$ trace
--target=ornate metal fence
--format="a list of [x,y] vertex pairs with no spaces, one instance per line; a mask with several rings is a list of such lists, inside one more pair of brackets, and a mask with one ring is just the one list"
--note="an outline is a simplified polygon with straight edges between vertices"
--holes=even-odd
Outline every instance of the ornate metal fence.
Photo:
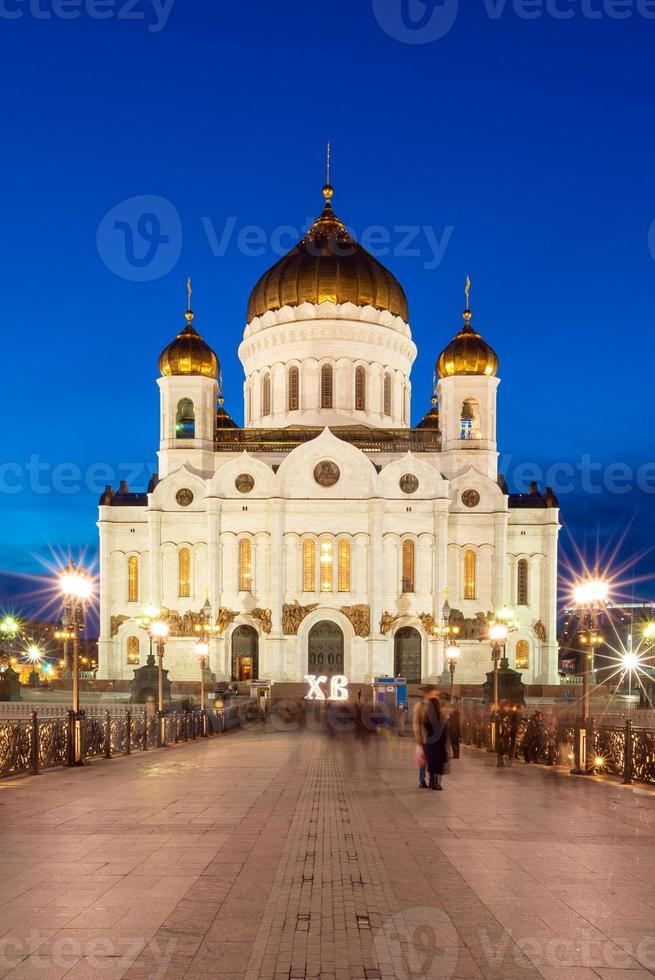
[[[625,783],[639,782],[655,784],[655,730],[634,727],[628,718],[623,725],[611,725],[589,726],[587,735],[593,739],[595,758],[595,768],[598,773],[617,776]],[[530,724],[528,719],[524,718],[520,722],[515,748],[516,755],[524,757],[527,761],[550,765],[571,764],[580,723],[569,719],[546,718]],[[488,711],[464,712],[461,722],[461,740],[463,744],[491,750],[494,743],[494,721]]]
[[[139,708],[125,710],[119,715],[115,710],[105,710],[104,714],[81,712],[82,759],[107,758],[164,746],[168,744],[211,737],[238,727],[244,721],[258,711],[256,702],[252,701],[218,711],[191,710],[167,713],[160,716]],[[36,774],[45,769],[74,764],[73,750],[75,717],[71,711],[64,717],[39,718],[38,712],[33,710],[29,719],[0,720],[0,778],[25,773]]]

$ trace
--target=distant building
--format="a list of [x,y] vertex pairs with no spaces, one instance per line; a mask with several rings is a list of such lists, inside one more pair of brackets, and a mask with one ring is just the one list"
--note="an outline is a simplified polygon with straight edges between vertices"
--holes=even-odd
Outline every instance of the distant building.
[[[622,652],[638,652],[644,662],[655,655],[652,643],[644,638],[644,630],[646,626],[655,622],[655,601],[637,601],[624,603],[611,603],[599,614],[598,627],[603,640],[596,653],[595,662],[596,673],[599,681],[607,680],[617,672],[618,660]],[[560,669],[563,674],[580,675],[583,669],[583,648],[579,638],[579,618],[574,608],[566,608],[560,638]]]

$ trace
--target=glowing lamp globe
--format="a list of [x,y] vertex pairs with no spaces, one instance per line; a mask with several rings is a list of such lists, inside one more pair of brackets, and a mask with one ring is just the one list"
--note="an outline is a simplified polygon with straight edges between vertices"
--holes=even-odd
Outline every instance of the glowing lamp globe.
[[156,620],[151,625],[151,632],[152,636],[158,639],[164,639],[168,636],[169,630],[168,624],[162,621]]
[[208,654],[209,650],[209,645],[204,642],[198,642],[195,646],[195,653],[201,658],[206,658]]
[[575,588],[573,594],[575,602],[579,606],[587,606],[602,603],[607,600],[608,592],[608,586],[606,582],[601,579],[592,579],[581,583]]
[[506,626],[501,623],[494,623],[489,628],[489,639],[493,642],[497,642],[502,643],[506,641],[508,631]]
[[65,596],[81,600],[85,600],[91,597],[93,589],[92,582],[85,573],[74,571],[70,571],[63,573],[60,577],[60,584],[62,592]]
[[449,660],[457,661],[460,656],[461,652],[459,647],[455,645],[451,645],[446,650],[446,655]]

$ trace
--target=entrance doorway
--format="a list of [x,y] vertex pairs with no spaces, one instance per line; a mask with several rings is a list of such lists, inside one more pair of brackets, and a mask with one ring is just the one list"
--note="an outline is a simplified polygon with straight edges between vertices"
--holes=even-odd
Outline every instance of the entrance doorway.
[[421,683],[421,637],[418,631],[411,627],[403,627],[396,632],[394,642],[394,670],[395,676],[404,678],[410,683]]
[[242,625],[236,628],[232,634],[231,646],[232,662],[232,680],[237,682],[258,679],[259,675],[258,652],[259,637],[256,630],[252,626]]
[[308,643],[308,675],[322,675],[329,678],[335,675],[344,675],[344,639],[342,631],[337,624],[327,621],[322,621],[313,626],[309,632]]

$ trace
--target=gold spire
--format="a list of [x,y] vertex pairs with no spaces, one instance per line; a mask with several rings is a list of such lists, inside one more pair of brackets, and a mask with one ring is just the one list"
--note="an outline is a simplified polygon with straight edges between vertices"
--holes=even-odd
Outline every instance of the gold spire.
[[191,298],[192,294],[191,277],[189,276],[187,280],[186,286],[187,292],[187,307],[186,316],[187,322],[191,323],[194,315],[191,308]]
[[466,281],[465,289],[466,305],[466,311],[470,312],[470,299],[471,279],[467,274]]
[[323,188],[322,192],[325,200],[327,208],[331,208],[331,199],[334,193],[334,190],[330,182],[331,170],[331,146],[328,140],[326,151],[326,183]]

